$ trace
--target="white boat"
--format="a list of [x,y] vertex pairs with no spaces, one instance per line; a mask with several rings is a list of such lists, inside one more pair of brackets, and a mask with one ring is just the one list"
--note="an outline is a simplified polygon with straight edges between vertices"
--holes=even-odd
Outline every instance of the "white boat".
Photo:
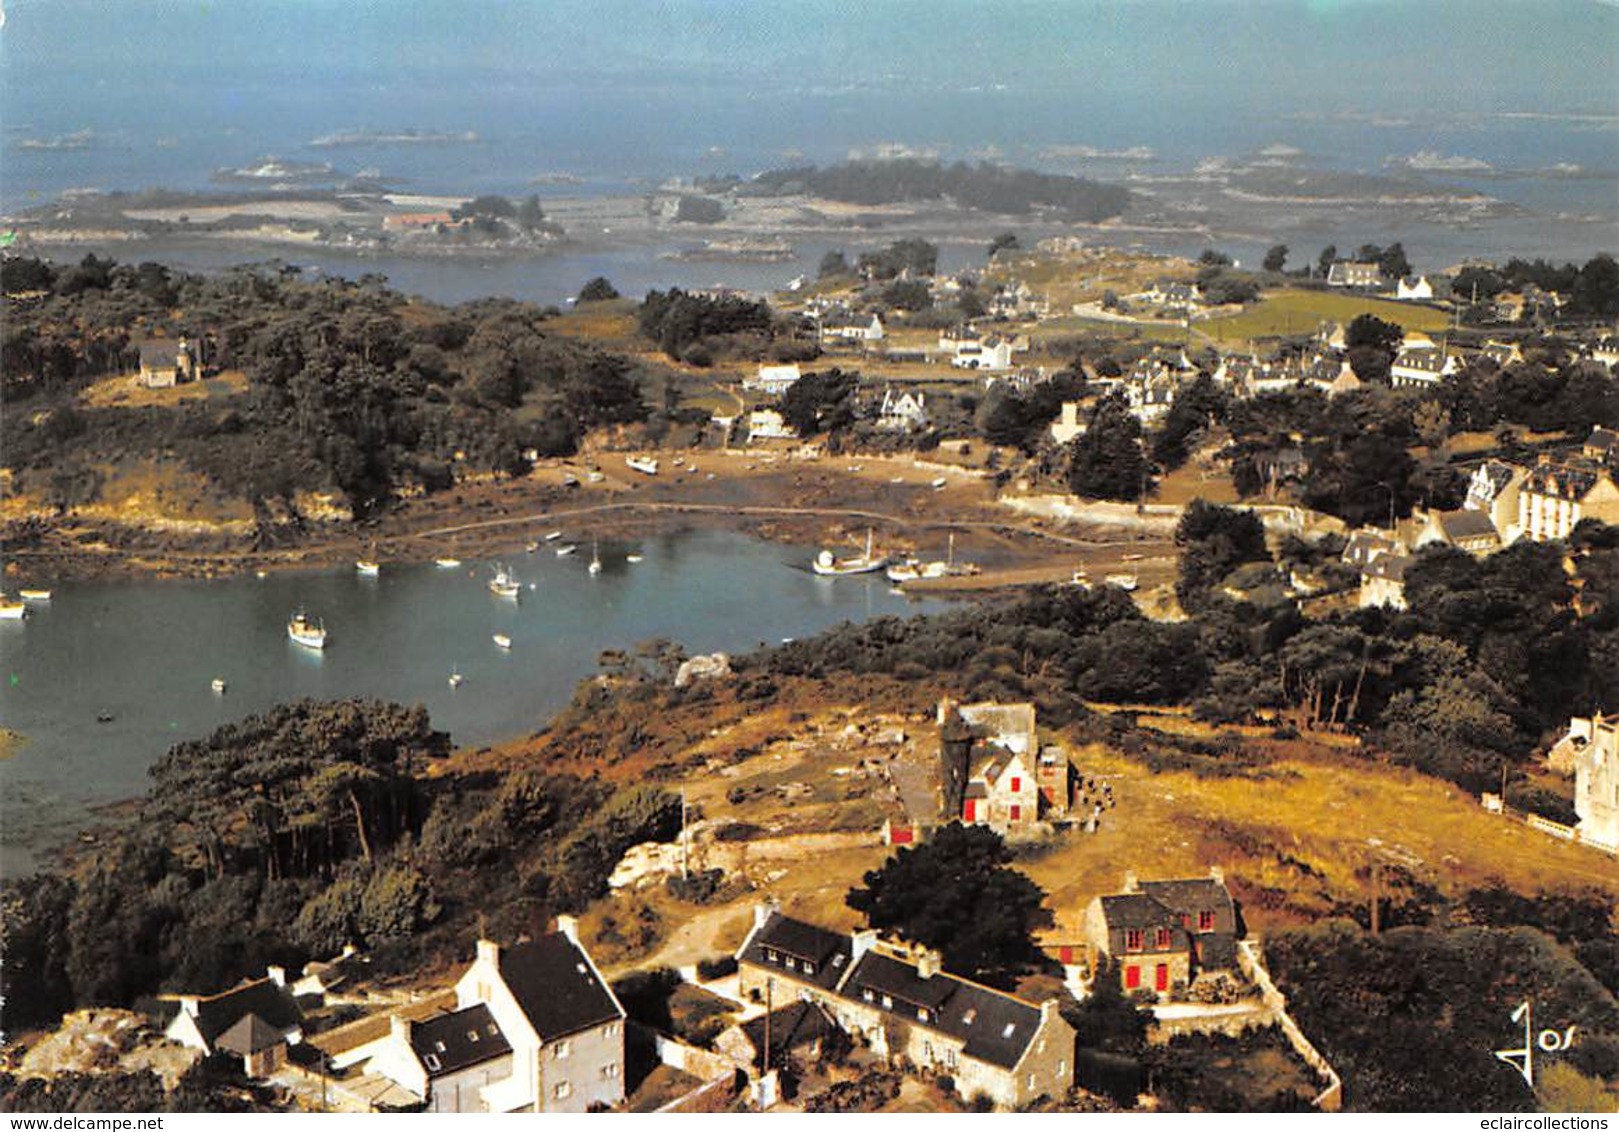
[[449,685],[453,688],[460,686],[464,678],[457,670],[453,669],[448,679]]
[[512,647],[512,642],[510,637],[501,633],[497,633],[492,636],[493,643],[498,647],[504,650],[510,650]]
[[380,564],[373,559],[359,559],[355,564],[357,573],[361,576],[374,578],[380,576]]
[[645,557],[641,554],[635,553],[637,554],[630,554],[626,556],[626,562],[634,564],[642,562]]
[[873,572],[883,569],[887,562],[887,555],[876,555],[873,550],[873,535],[869,528],[866,548],[863,554],[838,559],[830,550],[822,550],[813,562],[812,567],[816,574],[824,576],[839,576],[860,574]]
[[445,569],[452,569],[457,568],[462,564],[459,559],[451,557],[441,557],[434,560],[435,564],[438,568]]
[[579,486],[580,481],[577,475],[571,472],[565,474],[562,482],[565,487],[573,488]]
[[557,557],[562,557],[573,554],[577,549],[576,544],[564,544],[556,548],[555,553]]
[[19,590],[19,596],[25,601],[49,601],[52,597],[52,591],[48,589],[29,588]]
[[302,610],[297,610],[289,620],[287,630],[289,638],[296,643],[313,649],[324,649],[327,641],[327,633],[322,622],[317,618],[311,618]]
[[1106,574],[1104,580],[1107,585],[1117,587],[1126,591],[1135,591],[1138,587],[1138,576],[1133,573]]
[[936,490],[941,490],[946,487],[948,482],[947,478],[942,476],[936,478],[931,481],[931,487]]
[[626,457],[626,463],[629,468],[647,475],[654,476],[658,474],[658,462],[655,458],[647,457]]
[[560,530],[554,530],[544,535],[544,540],[549,542],[559,540],[562,536],[563,532]]
[[531,541],[526,544],[525,549],[526,553],[533,554],[538,550],[540,544],[536,541]]
[[886,574],[889,580],[897,584],[916,580],[976,574],[979,570],[976,565],[964,563],[959,565],[954,562],[954,536],[952,532],[949,539],[947,560],[923,563],[913,556],[900,563],[887,567]]
[[215,677],[211,682],[212,691],[217,694],[222,694],[226,692],[227,688],[227,683],[223,677]]
[[588,571],[592,576],[599,575],[602,570],[602,563],[599,554],[599,544],[593,542],[593,553],[591,561],[588,566]]
[[0,619],[9,620],[23,620],[27,614],[27,608],[23,600],[0,597]]
[[498,597],[516,599],[520,593],[521,585],[508,568],[502,565],[497,565],[495,575],[488,583],[489,590]]
[[590,471],[587,477],[590,483],[602,483],[605,479],[605,475],[598,471]]

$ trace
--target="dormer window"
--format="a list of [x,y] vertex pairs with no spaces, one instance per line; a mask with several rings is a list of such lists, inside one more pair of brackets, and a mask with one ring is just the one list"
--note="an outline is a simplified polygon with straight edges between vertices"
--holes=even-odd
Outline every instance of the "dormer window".
[[1167,928],[1158,928],[1156,934],[1156,945],[1157,949],[1162,950],[1168,949],[1171,945],[1171,931]]
[[884,994],[881,999],[882,1005],[885,1009],[893,1009],[893,1000],[890,995]]
[[767,948],[765,952],[766,959],[770,962],[775,963],[780,961],[780,955],[773,949]]
[[1125,947],[1127,951],[1139,951],[1143,949],[1143,931],[1140,929],[1127,929],[1125,933]]
[[794,957],[788,956],[785,961],[785,967],[790,970],[797,970],[797,963]]
[[1215,913],[1211,910],[1199,911],[1199,932],[1209,932],[1214,930],[1215,922]]
[[875,1000],[874,992],[868,988],[864,988],[862,991],[862,999],[867,1002],[874,1002]]
[[919,1021],[928,1022],[930,1019],[929,1011],[924,1007],[919,1007],[917,1011],[917,1017]]
[[813,975],[815,972],[815,968],[813,963],[809,961],[804,961],[802,965],[803,972],[807,975]]
[[834,969],[841,968],[845,961],[845,956],[840,953],[833,956],[832,963]]
[[470,1043],[477,1043],[480,1039],[479,1033],[475,1029],[467,1031],[467,1038]]

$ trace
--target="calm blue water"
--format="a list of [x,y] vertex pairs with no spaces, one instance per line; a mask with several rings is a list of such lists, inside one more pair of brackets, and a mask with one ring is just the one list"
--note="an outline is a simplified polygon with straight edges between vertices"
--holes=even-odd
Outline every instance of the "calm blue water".
[[[792,636],[806,636],[839,622],[938,607],[896,595],[880,576],[822,580],[804,568],[812,552],[722,532],[692,532],[602,542],[603,572],[589,576],[590,543],[562,559],[546,543],[532,556],[518,549],[507,560],[527,587],[517,602],[495,598],[486,588],[490,563],[465,561],[459,569],[385,563],[381,577],[364,580],[352,568],[202,582],[124,581],[59,585],[25,622],[0,621],[0,720],[32,741],[0,767],[0,875],[17,875],[33,866],[36,850],[70,837],[90,821],[90,807],[143,793],[147,766],[176,741],[205,736],[219,726],[292,698],[374,697],[424,705],[458,745],[478,745],[529,734],[569,701],[577,681],[595,672],[598,652],[665,636],[694,652],[741,651]],[[285,635],[286,619],[299,606],[323,618],[331,637],[324,653],[294,645]],[[209,689],[215,675],[229,682],[224,696]],[[513,639],[510,652],[492,643],[495,632]],[[465,677],[458,689],[448,685],[452,670]]]

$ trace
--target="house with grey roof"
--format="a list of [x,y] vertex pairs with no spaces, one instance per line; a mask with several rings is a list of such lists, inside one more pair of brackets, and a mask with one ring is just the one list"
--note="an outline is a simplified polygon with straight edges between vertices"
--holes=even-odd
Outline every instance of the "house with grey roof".
[[1567,539],[1576,525],[1587,517],[1611,524],[1619,523],[1619,488],[1608,469],[1543,462],[1529,472],[1520,491],[1518,525],[1524,536],[1536,542]]
[[1448,511],[1430,511],[1413,516],[1422,524],[1413,544],[1415,550],[1435,543],[1452,546],[1475,556],[1487,555],[1501,548],[1503,539],[1486,511],[1464,509]]
[[624,1010],[580,942],[573,917],[560,916],[557,931],[504,948],[487,939],[478,941],[475,960],[456,983],[454,1008],[435,1013],[395,1012],[386,1038],[367,1050],[366,1071],[391,1080],[422,1100],[428,1112],[582,1112],[621,1104],[625,1096]]
[[182,994],[161,996],[160,1000],[178,1007],[165,1028],[165,1037],[210,1055],[221,1050],[241,1058],[247,1077],[267,1077],[284,1063],[287,1047],[303,1041],[303,1014],[287,985],[283,968],[270,966],[264,978],[247,981],[227,991],[208,996]]
[[1327,279],[1328,286],[1371,289],[1382,286],[1383,278],[1380,266],[1376,262],[1338,261],[1330,266]]
[[1236,967],[1236,943],[1239,931],[1235,905],[1217,867],[1207,877],[1158,881],[1140,881],[1128,873],[1120,893],[1096,897],[1087,908],[1084,919],[1086,939],[1098,959],[1107,958],[1115,964],[1121,985],[1128,992],[1149,991],[1161,999],[1181,995],[1204,973],[1229,972]]
[[1020,1107],[1043,1096],[1060,1097],[1072,1086],[1075,1031],[1058,1013],[1055,1000],[1033,1003],[946,972],[937,953],[919,945],[883,940],[874,929],[843,935],[784,915],[773,905],[758,906],[753,927],[737,953],[741,991],[749,997],[772,1005],[795,1000],[821,1008],[849,1038],[890,1062],[948,1076],[964,1099],[983,1094],[1006,1108]]

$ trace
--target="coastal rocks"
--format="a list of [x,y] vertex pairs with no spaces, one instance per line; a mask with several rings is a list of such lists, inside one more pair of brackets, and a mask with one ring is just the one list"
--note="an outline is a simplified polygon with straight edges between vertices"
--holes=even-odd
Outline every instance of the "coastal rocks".
[[727,654],[722,652],[711,654],[694,656],[681,663],[674,680],[674,688],[685,688],[699,680],[728,678],[733,675]]

